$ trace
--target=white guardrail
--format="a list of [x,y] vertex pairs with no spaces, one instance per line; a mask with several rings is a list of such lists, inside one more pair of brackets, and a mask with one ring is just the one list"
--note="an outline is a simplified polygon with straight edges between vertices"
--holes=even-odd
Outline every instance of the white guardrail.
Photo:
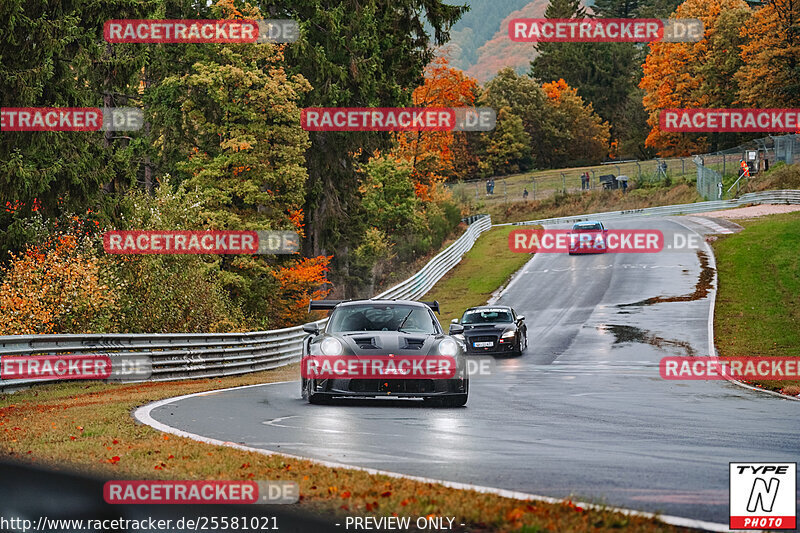
[[603,212],[590,214],[543,219],[500,224],[494,226],[548,224],[564,224],[590,220],[609,220],[617,218],[626,218],[632,216],[666,216],[699,213],[739,207],[749,204],[800,204],[800,190],[775,190],[743,194],[740,198],[729,200],[710,201],[628,210]]
[[[109,356],[113,360],[136,356],[147,356],[152,364],[152,375],[149,381],[159,381],[227,376],[276,368],[299,360],[302,352],[302,344],[307,335],[300,325],[271,331],[239,333],[111,334],[61,334],[0,336],[0,356],[85,354]],[[471,217],[467,230],[458,240],[434,257],[415,275],[375,297],[386,299],[417,299],[427,293],[434,284],[459,262],[464,254],[471,249],[478,236],[492,227],[490,215]],[[45,380],[0,380],[0,391],[26,387]],[[322,326],[327,319],[316,322]]]

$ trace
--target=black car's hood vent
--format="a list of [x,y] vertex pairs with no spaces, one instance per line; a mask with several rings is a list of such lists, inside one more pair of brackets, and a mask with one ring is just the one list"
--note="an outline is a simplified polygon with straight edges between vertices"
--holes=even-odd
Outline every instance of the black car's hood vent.
[[404,349],[421,350],[425,342],[425,338],[421,338],[405,337],[403,339],[405,343]]
[[341,339],[355,355],[412,355],[427,355],[436,341],[437,335],[424,335],[420,334],[410,335],[402,332],[392,331],[382,331],[380,332],[368,332],[356,335],[343,335]]
[[376,344],[376,339],[373,337],[354,337],[353,340],[360,349],[367,349],[365,350],[373,349],[377,349],[381,348]]

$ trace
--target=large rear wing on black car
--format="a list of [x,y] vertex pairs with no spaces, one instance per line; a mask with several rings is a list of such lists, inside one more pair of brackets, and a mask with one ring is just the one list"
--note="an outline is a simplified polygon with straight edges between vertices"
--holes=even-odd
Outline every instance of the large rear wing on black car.
[[419,302],[428,306],[429,307],[438,314],[440,314],[439,302],[437,301],[422,301],[424,302]]
[[308,311],[310,312],[313,310],[331,310],[342,302],[347,300],[309,300],[309,306]]
[[[314,310],[331,310],[341,303],[349,300],[310,300],[308,311],[310,312]],[[426,305],[436,312],[440,314],[439,301],[425,301],[423,302],[418,302]]]

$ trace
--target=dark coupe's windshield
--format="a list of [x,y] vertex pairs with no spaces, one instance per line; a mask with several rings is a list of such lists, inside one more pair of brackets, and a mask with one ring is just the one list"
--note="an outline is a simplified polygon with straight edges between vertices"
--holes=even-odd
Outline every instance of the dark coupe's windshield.
[[365,304],[363,305],[350,305],[337,308],[333,313],[326,331],[337,333],[365,331],[401,331],[409,333],[434,334],[439,332],[433,315],[427,308],[404,305],[380,304]]
[[508,323],[512,322],[512,318],[511,314],[508,310],[500,309],[484,309],[482,310],[473,310],[465,312],[465,313],[462,319],[462,324],[500,323]]
[[603,229],[600,223],[581,223],[573,225],[573,231],[600,231]]

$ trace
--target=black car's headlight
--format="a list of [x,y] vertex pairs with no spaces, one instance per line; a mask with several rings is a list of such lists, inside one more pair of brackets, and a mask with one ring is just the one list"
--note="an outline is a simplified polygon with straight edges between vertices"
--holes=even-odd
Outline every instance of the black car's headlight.
[[332,337],[328,337],[320,343],[320,349],[322,353],[321,355],[337,356],[342,354],[344,350],[342,343],[337,339]]
[[513,338],[516,334],[516,330],[507,330],[509,331],[505,331],[501,336],[502,340],[503,339]]
[[459,349],[458,345],[455,340],[449,338],[445,338],[439,343],[438,347],[438,351],[439,355],[450,356],[454,356],[458,354]]

